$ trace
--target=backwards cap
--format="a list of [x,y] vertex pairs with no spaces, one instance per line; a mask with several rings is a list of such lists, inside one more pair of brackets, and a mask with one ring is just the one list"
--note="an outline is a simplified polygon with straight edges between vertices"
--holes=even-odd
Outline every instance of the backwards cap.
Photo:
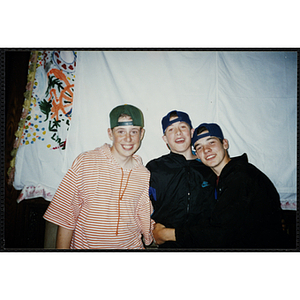
[[[185,113],[180,111],[174,110],[170,112],[164,117],[163,118],[161,122],[162,124],[163,133],[165,133],[165,131],[167,128],[167,127],[176,122],[186,122],[192,129],[192,124],[190,119],[188,115],[188,114]],[[170,121],[170,116],[172,113],[176,113],[178,117],[179,118],[173,119],[175,120]]]
[[[193,147],[197,140],[207,136],[211,136],[219,138],[223,141],[224,137],[221,129],[219,125],[215,123],[201,123],[195,130],[192,139],[192,146],[193,144]],[[200,127],[202,127],[206,128],[208,132],[206,133],[202,133],[198,135],[197,136],[197,132]]]
[[[132,105],[126,104],[115,107],[110,113],[110,125],[111,129],[118,126],[128,126],[128,125],[144,127],[144,119],[143,114],[140,109]],[[118,120],[121,114],[125,114],[129,115],[132,119],[132,121],[118,122]]]

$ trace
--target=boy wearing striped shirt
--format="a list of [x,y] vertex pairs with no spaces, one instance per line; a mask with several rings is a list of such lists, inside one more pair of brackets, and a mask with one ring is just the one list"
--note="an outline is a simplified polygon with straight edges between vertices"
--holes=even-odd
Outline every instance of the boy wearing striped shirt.
[[114,108],[110,113],[110,127],[108,131],[108,136],[112,142],[112,146],[105,144],[101,147],[80,154],[75,160],[63,179],[44,216],[46,220],[58,225],[56,249],[143,249],[145,244],[150,245],[152,241],[153,220],[151,221],[152,206],[148,194],[150,173],[143,165],[140,157],[134,153],[139,149],[141,141],[144,135],[144,120],[142,112],[136,107],[131,105],[121,105]]

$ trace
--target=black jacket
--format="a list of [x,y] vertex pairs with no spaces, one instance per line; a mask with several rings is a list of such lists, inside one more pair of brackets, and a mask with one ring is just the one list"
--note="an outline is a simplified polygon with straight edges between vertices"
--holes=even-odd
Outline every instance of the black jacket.
[[[213,195],[215,178],[212,170],[196,160],[186,160],[184,156],[172,152],[149,162],[146,166],[151,173],[150,182],[150,198],[152,202],[154,210],[152,218],[155,222],[160,223],[167,227],[172,228],[185,225],[192,226],[201,222],[209,213],[205,210],[209,207],[207,203],[211,203]],[[178,247],[177,243],[173,242],[166,242],[161,247],[166,248],[170,248]]]
[[241,156],[234,158],[225,166],[220,175],[216,196],[213,202],[212,210],[208,218],[206,224],[199,224],[195,226],[178,226],[175,231],[176,239],[178,244],[194,248],[255,249],[279,249],[288,247],[281,227],[282,213],[280,203],[279,194],[269,178],[254,166],[248,162],[247,155],[245,154]]

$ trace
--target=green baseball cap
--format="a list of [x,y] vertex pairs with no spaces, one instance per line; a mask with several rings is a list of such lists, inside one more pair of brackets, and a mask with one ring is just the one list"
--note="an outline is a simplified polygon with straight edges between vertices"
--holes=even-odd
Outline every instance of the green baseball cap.
[[[144,119],[143,114],[140,109],[132,105],[126,104],[115,107],[110,113],[110,125],[111,129],[118,126],[126,126],[128,125],[144,127]],[[125,114],[129,115],[132,119],[132,121],[121,122],[117,122],[121,114]]]

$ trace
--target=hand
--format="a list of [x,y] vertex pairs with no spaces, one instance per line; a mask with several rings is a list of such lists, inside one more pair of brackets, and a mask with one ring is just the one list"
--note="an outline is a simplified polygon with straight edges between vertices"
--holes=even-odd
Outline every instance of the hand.
[[163,225],[159,223],[156,223],[154,226],[153,232],[153,236],[157,245],[160,245],[166,242],[167,241],[176,241],[175,234],[175,229],[171,228],[167,228]]

